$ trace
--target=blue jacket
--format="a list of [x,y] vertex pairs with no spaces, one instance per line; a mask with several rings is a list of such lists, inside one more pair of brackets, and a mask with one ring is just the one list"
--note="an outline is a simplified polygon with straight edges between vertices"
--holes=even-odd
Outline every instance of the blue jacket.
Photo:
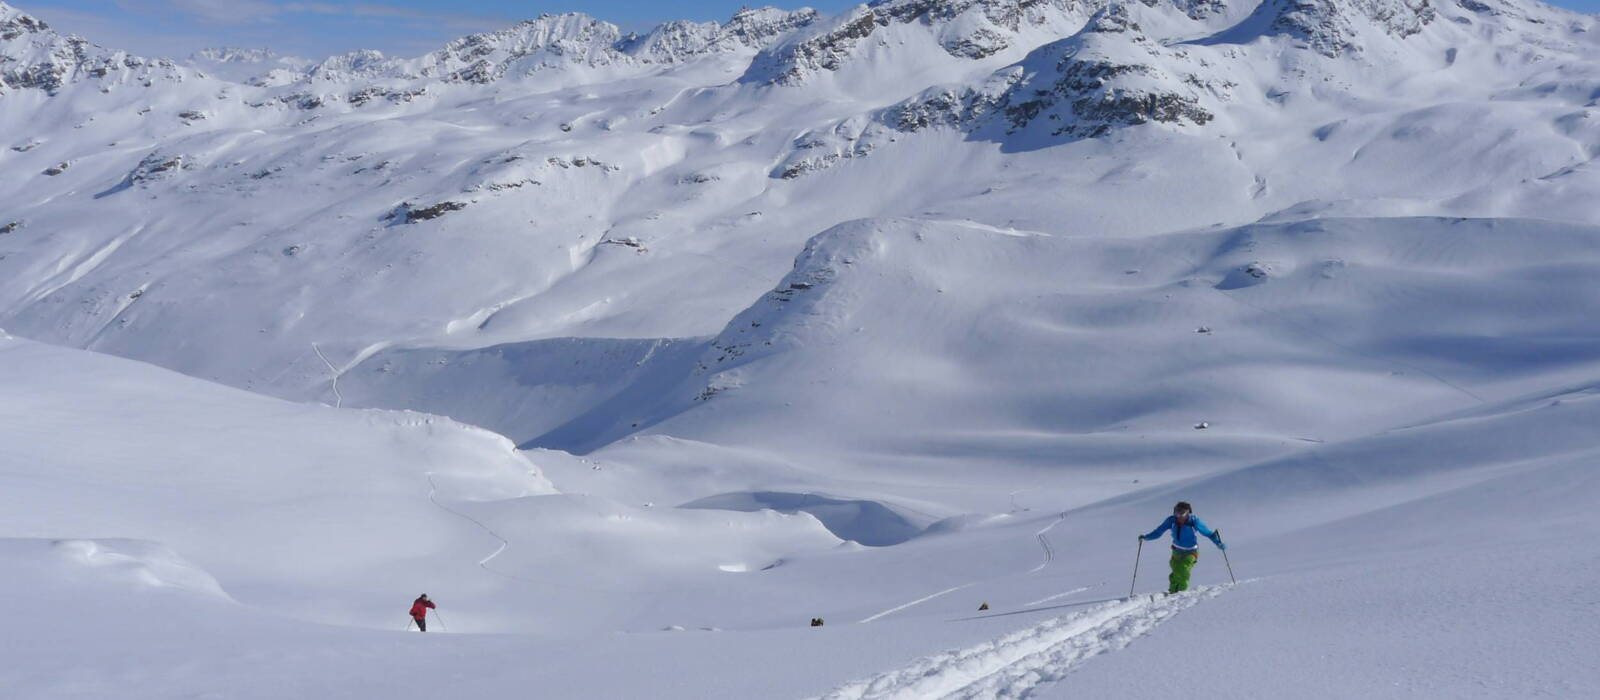
[[1195,551],[1198,547],[1196,532],[1207,537],[1220,548],[1222,543],[1218,534],[1197,517],[1191,514],[1187,523],[1180,527],[1176,525],[1175,517],[1170,516],[1164,520],[1160,526],[1142,537],[1147,541],[1158,539],[1164,531],[1172,530],[1172,539],[1174,548],[1185,551]]

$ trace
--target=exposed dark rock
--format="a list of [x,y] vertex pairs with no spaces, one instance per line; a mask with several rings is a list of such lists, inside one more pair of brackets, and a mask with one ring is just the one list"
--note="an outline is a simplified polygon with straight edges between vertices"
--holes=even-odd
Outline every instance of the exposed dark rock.
[[424,207],[416,207],[409,203],[403,203],[383,218],[406,224],[410,224],[439,218],[451,212],[458,211],[466,208],[469,203],[448,200]]
[[1271,33],[1289,36],[1303,41],[1313,50],[1330,58],[1364,50],[1358,42],[1354,22],[1368,22],[1392,36],[1403,38],[1419,33],[1437,17],[1430,0],[1268,0],[1255,10],[1256,17],[1267,16]]
[[395,104],[411,102],[418,97],[426,95],[428,91],[425,86],[413,89],[393,89],[376,86],[369,86],[358,90],[350,92],[346,97],[346,102],[353,107],[360,107],[375,99],[381,98]]
[[638,253],[646,253],[650,250],[636,237],[629,236],[622,238],[608,238],[600,241],[599,245],[613,245],[627,247],[635,249]]

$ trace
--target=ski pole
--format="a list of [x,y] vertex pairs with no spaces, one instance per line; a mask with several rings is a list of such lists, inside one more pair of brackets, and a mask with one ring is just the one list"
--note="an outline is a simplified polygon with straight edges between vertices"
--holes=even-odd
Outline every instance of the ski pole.
[[1226,550],[1222,550],[1227,567],[1230,574],[1230,580],[1235,586],[1237,582],[1234,576],[1233,571],[1231,567],[1231,563],[1228,558]]
[[441,626],[441,630],[448,633],[448,627],[443,620],[441,615],[435,610],[433,613],[434,617],[439,621]]
[[1136,553],[1136,561],[1133,573],[1133,580],[1130,585],[1130,592],[1129,597],[1132,598],[1137,579],[1137,574],[1140,558],[1142,558],[1142,545],[1144,540],[1141,538],[1138,543],[1138,549]]

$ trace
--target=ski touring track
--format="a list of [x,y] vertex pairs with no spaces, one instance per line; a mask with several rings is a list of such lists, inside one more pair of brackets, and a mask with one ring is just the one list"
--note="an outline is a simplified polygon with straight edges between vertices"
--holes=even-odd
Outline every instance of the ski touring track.
[[494,551],[478,561],[476,566],[491,574],[509,580],[535,586],[543,586],[582,591],[601,591],[617,595],[640,596],[651,596],[658,595],[658,591],[648,590],[628,590],[596,585],[575,585],[539,578],[513,574],[498,570],[490,566],[490,562],[503,553],[511,546],[511,541],[481,521],[459,510],[447,506],[437,499],[437,485],[431,472],[424,475],[430,487],[427,498],[434,506],[445,512],[471,523],[498,542]]
[[1119,651],[1180,612],[1204,600],[1220,595],[1229,585],[1203,587],[1171,596],[1145,594],[1108,602],[1088,610],[1054,618],[976,646],[923,657],[903,667],[866,679],[848,683],[812,700],[990,700],[1031,697],[1039,688],[1059,681],[1089,659],[1104,653]]
[[895,613],[953,592],[958,591],[976,585],[977,581],[946,589],[874,614],[858,621],[858,624],[869,623],[888,615]]
[[[989,579],[981,579],[946,589],[896,606],[876,613],[858,621],[858,624],[870,623],[886,616],[938,598],[948,594],[974,586]],[[1040,563],[1025,574],[1033,574],[1042,571],[1054,561],[1053,550],[1046,537],[1047,533],[1062,522],[1066,516],[1066,512],[1061,512],[1058,517],[1035,534],[1044,554]],[[1087,589],[1079,589],[1054,596],[1051,599]],[[1015,492],[1013,492],[1013,505]]]
[[1040,564],[1028,572],[1030,574],[1040,572],[1049,566],[1054,560],[1054,555],[1053,550],[1046,536],[1051,530],[1065,520],[1067,513],[1064,511],[1059,514],[1059,517],[1048,525],[1037,532],[1036,536],[1041,547],[1044,553],[1044,557]]
[[1048,596],[1025,604],[1024,607],[1031,607],[1063,598],[1082,592],[1088,591],[1091,587],[1083,586]]

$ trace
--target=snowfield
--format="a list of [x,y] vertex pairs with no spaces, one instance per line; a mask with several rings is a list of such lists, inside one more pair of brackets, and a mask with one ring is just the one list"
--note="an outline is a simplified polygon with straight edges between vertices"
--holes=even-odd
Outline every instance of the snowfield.
[[[724,23],[669,23],[640,36],[586,15],[545,16],[406,59],[364,51],[315,61],[238,48],[161,60],[103,48],[0,2],[0,519],[8,611],[0,684],[6,698],[347,697],[757,698],[1588,697],[1600,691],[1589,650],[1600,644],[1600,551],[1583,539],[1600,500],[1600,104],[1600,21],[1526,0],[1303,2],[1280,0],[879,0],[830,18],[809,10],[745,9]],[[1166,543],[1133,544],[1181,499],[1226,534],[1227,556],[1204,543],[1192,591],[1165,597]],[[402,614],[424,590],[440,605],[424,636]]]

